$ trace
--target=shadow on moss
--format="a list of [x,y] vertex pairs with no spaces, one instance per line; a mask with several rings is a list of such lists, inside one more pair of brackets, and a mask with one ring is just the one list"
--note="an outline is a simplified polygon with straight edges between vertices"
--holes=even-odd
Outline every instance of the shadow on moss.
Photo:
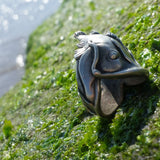
[[140,86],[129,87],[125,89],[125,95],[123,103],[119,108],[113,117],[111,117],[108,119],[100,119],[99,122],[97,129],[98,133],[98,140],[105,143],[104,144],[104,145],[106,149],[113,153],[117,153],[122,150],[123,150],[127,147],[126,146],[134,144],[136,141],[137,136],[139,135],[142,129],[146,124],[149,118],[154,112],[157,106],[159,90],[158,89],[152,82],[148,81]]

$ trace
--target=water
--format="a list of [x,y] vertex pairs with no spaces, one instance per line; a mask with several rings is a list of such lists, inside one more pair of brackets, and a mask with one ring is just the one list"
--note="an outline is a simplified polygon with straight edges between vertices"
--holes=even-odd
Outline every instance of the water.
[[4,94],[18,82],[24,74],[24,64],[26,44],[28,39],[29,34],[48,17],[55,12],[58,8],[61,2],[58,0],[0,0],[0,97]]

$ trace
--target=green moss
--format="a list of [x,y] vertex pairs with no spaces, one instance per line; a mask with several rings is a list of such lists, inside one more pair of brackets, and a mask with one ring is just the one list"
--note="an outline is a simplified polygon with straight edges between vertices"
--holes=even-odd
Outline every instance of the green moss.
[[5,120],[3,126],[2,130],[3,128],[3,133],[5,137],[5,138],[9,138],[11,135],[11,134],[13,127],[11,121]]
[[[65,0],[62,4],[58,12],[47,20],[33,32],[29,39],[27,50],[27,56],[26,73],[21,82],[14,87],[13,89],[0,99],[0,159],[99,159],[160,159],[160,145],[159,141],[160,137],[160,121],[159,117],[160,113],[160,105],[159,94],[160,78],[159,29],[159,6],[157,0],[139,1],[123,1],[105,1],[101,0],[97,1],[73,0],[69,1]],[[139,63],[150,71],[149,79],[142,85],[125,89],[125,93],[124,102],[113,116],[107,119],[103,119],[97,116],[89,114],[84,107],[79,96],[78,97],[75,70],[75,61],[73,58],[76,43],[73,37],[74,32],[80,30],[88,33],[93,30],[103,33],[110,31],[117,34],[128,48],[132,51]]]

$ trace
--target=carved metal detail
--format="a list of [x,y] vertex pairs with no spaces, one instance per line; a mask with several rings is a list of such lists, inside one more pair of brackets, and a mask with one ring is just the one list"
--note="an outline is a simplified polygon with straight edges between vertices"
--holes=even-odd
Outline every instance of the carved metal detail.
[[84,32],[79,31],[73,36],[81,42],[77,45],[79,49],[76,50],[74,58],[76,59],[77,63],[76,73],[79,93],[84,104],[88,109],[91,113],[95,113],[103,117],[111,116],[122,102],[123,98],[123,89],[124,85],[136,85],[141,83],[145,81],[148,76],[148,71],[140,66],[135,59],[132,53],[125,47],[121,41],[116,35],[112,33],[108,33],[105,35],[100,34],[97,32],[93,32],[87,36]]

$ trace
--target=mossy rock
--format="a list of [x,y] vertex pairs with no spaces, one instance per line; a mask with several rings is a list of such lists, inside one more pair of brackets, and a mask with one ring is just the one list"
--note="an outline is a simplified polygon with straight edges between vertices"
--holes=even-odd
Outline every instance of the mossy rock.
[[[27,50],[26,71],[25,75],[22,80],[13,89],[0,99],[0,159],[99,159],[156,159],[160,159],[160,102],[159,98],[160,94],[160,51],[159,46],[160,40],[159,9],[160,11],[158,0],[139,1],[137,0],[123,0],[118,1],[114,0],[110,0],[106,1],[102,0],[97,1],[93,0],[88,1],[82,0],[64,0],[58,12],[47,20],[32,33],[29,39]],[[141,65],[149,70],[150,74],[149,78],[145,83],[140,86],[126,88],[124,101],[117,111],[114,116],[109,119],[103,119],[97,116],[89,114],[84,107],[77,92],[77,87],[75,75],[75,61],[73,58],[76,42],[73,37],[74,32],[80,30],[84,31],[88,33],[95,30],[103,34],[110,31],[118,35],[123,42],[133,53],[137,60]]]

